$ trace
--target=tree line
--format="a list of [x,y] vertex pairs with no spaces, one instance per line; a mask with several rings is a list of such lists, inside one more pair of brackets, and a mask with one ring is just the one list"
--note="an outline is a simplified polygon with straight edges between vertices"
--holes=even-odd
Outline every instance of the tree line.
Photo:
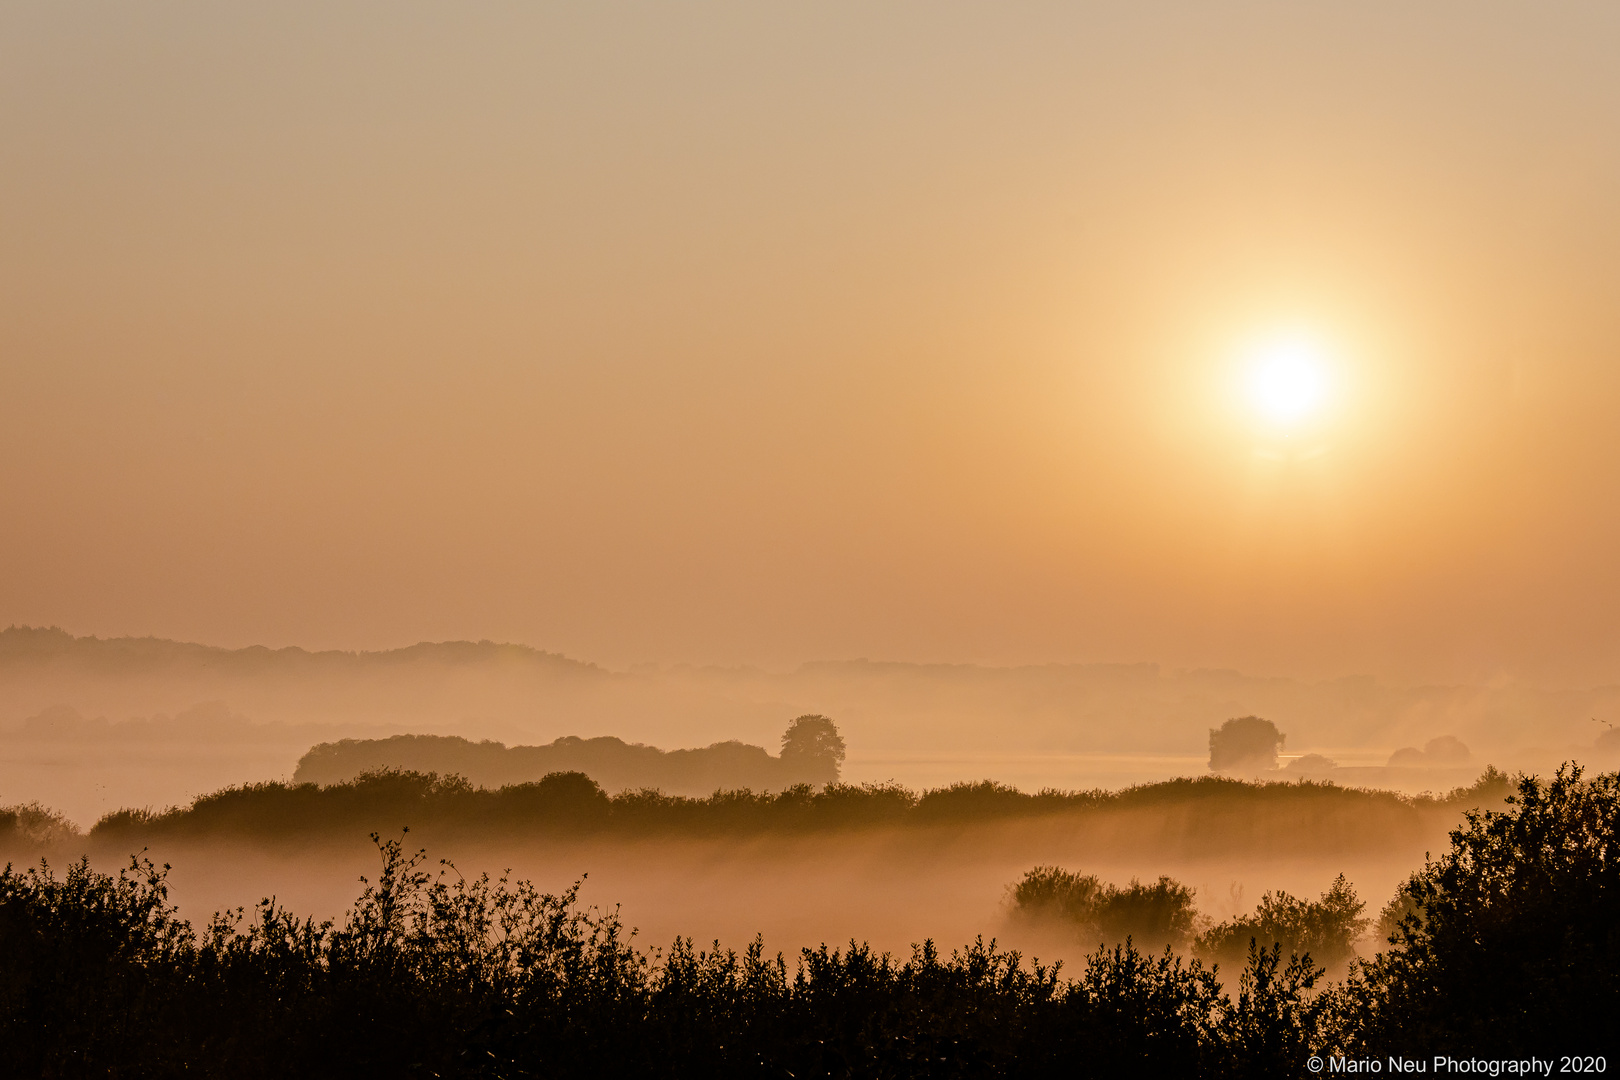
[[1366,842],[1369,821],[1388,832],[1422,833],[1433,820],[1451,820],[1465,807],[1495,804],[1509,792],[1509,778],[1491,768],[1474,784],[1440,796],[1411,796],[1310,781],[1255,783],[1214,776],[1171,780],[1116,790],[1026,792],[994,781],[964,782],[921,792],[896,784],[800,784],[778,792],[724,790],[702,798],[669,795],[653,789],[608,794],[583,772],[554,773],[538,781],[492,789],[476,787],[461,776],[383,770],[340,784],[262,782],[223,789],[169,810],[124,809],[108,813],[89,830],[91,842],[134,848],[160,839],[241,838],[269,844],[302,842],[314,836],[355,836],[408,824],[438,837],[447,834],[578,838],[596,835],[676,834],[698,836],[901,827],[962,826],[1045,816],[1143,812],[1147,817],[1181,811],[1199,834],[1216,839],[1225,833],[1277,844],[1320,843],[1335,835]]
[[665,750],[608,736],[559,738],[546,745],[509,747],[491,740],[476,742],[457,736],[397,735],[380,739],[346,739],[314,745],[298,762],[292,780],[327,785],[351,781],[369,773],[394,770],[462,776],[476,786],[494,788],[531,782],[557,772],[581,772],[610,790],[652,789],[685,794],[741,789],[777,791],[800,784],[822,785],[837,782],[847,751],[833,720],[816,713],[796,717],[782,734],[779,754],[734,740],[694,749]]

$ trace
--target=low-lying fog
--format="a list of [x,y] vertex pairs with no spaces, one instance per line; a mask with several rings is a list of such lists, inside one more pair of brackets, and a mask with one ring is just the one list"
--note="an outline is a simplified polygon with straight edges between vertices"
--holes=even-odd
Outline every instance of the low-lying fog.
[[[1056,864],[1120,883],[1167,874],[1196,888],[1199,909],[1218,920],[1250,911],[1266,890],[1280,889],[1315,899],[1341,871],[1348,877],[1374,917],[1407,874],[1444,843],[1444,827],[1410,838],[1368,837],[1363,844],[1318,851],[1304,835],[1295,849],[1206,852],[1147,847],[1128,828],[1103,825],[1083,833],[1050,821],[1012,824],[800,838],[772,837],[722,841],[630,841],[574,844],[474,843],[446,846],[427,841],[430,870],[446,857],[464,874],[510,872],[554,893],[588,873],[581,901],[598,906],[620,905],[623,918],[646,944],[666,946],[678,934],[740,948],[761,933],[769,949],[793,955],[799,947],[861,940],[898,953],[930,937],[947,951],[982,935],[1046,960],[1078,961],[1090,947],[1060,931],[1044,932],[1008,919],[1006,888],[1035,865]],[[368,840],[293,852],[268,852],[239,845],[154,844],[148,857],[172,864],[173,898],[195,924],[218,910],[251,905],[271,894],[290,911],[326,918],[340,916],[359,894],[362,873],[374,880],[379,860]],[[117,860],[104,851],[94,861],[112,870]]]
[[[608,735],[674,749],[737,739],[775,752],[785,724],[801,712],[833,716],[848,747],[841,778],[852,783],[896,781],[918,790],[989,778],[1026,790],[1112,788],[1208,773],[1210,730],[1230,717],[1261,714],[1287,736],[1274,777],[1423,792],[1470,784],[1486,766],[1547,772],[1569,756],[1603,768],[1620,759],[1620,734],[1592,717],[1613,717],[1620,690],[1545,693],[1524,687],[1389,688],[1361,678],[1311,684],[1217,672],[1162,672],[1151,665],[990,668],[853,663],[808,665],[788,674],[706,668],[617,673],[515,646],[455,643],[377,654],[218,649],[160,641],[108,641],[18,629],[0,632],[0,807],[39,801],[86,829],[112,809],[174,806],[227,786],[287,778],[314,743],[416,732],[539,745],[566,735]],[[1046,959],[1078,959],[1090,944],[1008,921],[1007,888],[1035,865],[1057,865],[1119,884],[1167,875],[1195,888],[1200,911],[1217,920],[1250,911],[1268,889],[1314,898],[1343,872],[1374,915],[1459,817],[1454,808],[1423,818],[1422,828],[1384,829],[1372,822],[1259,842],[1237,823],[1230,842],[1206,844],[1162,816],[1023,819],[996,823],[706,839],[452,837],[410,836],[466,874],[510,872],[555,893],[585,874],[584,902],[621,908],[644,942],[664,946],[678,934],[739,947],[761,933],[771,951],[857,939],[900,952],[929,937],[948,950],[983,935]],[[193,921],[273,895],[292,912],[330,919],[346,911],[379,860],[364,834],[342,840],[267,848],[245,842],[154,840],[149,857],[172,864],[173,897]],[[85,840],[98,867],[112,870],[131,853]]]

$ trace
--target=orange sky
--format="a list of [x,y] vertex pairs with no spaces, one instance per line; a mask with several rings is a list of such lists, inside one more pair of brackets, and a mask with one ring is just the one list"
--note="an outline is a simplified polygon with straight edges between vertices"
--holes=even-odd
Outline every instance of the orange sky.
[[[602,662],[790,663],[823,656],[988,662],[1147,660],[1291,675],[1599,683],[1620,672],[1620,9],[1609,3],[754,4],[38,3],[0,7],[0,620],[88,632],[353,649],[455,637],[512,639]],[[1229,399],[1237,342],[1297,326],[1330,343],[1344,376],[1329,419],[1278,442]]]

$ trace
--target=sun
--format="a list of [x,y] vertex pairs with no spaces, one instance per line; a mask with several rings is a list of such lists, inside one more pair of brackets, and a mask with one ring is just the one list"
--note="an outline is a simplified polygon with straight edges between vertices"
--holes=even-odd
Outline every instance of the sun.
[[1332,389],[1329,359],[1321,343],[1302,335],[1290,335],[1264,341],[1249,351],[1244,370],[1243,391],[1248,404],[1263,420],[1276,427],[1292,429],[1319,415],[1328,405]]

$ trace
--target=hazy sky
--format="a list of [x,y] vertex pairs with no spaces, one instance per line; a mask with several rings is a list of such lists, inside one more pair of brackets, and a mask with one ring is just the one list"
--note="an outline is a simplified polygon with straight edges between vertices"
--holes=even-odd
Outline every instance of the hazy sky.
[[[366,648],[453,637],[512,639],[598,661],[794,662],[823,656],[986,661],[1150,660],[1284,674],[1591,683],[1620,677],[1620,4],[1596,3],[582,3],[4,3],[0,19],[0,621],[242,644]],[[1237,392],[1256,344],[1281,335],[1309,342],[1328,381],[1320,410],[1283,432]]]

